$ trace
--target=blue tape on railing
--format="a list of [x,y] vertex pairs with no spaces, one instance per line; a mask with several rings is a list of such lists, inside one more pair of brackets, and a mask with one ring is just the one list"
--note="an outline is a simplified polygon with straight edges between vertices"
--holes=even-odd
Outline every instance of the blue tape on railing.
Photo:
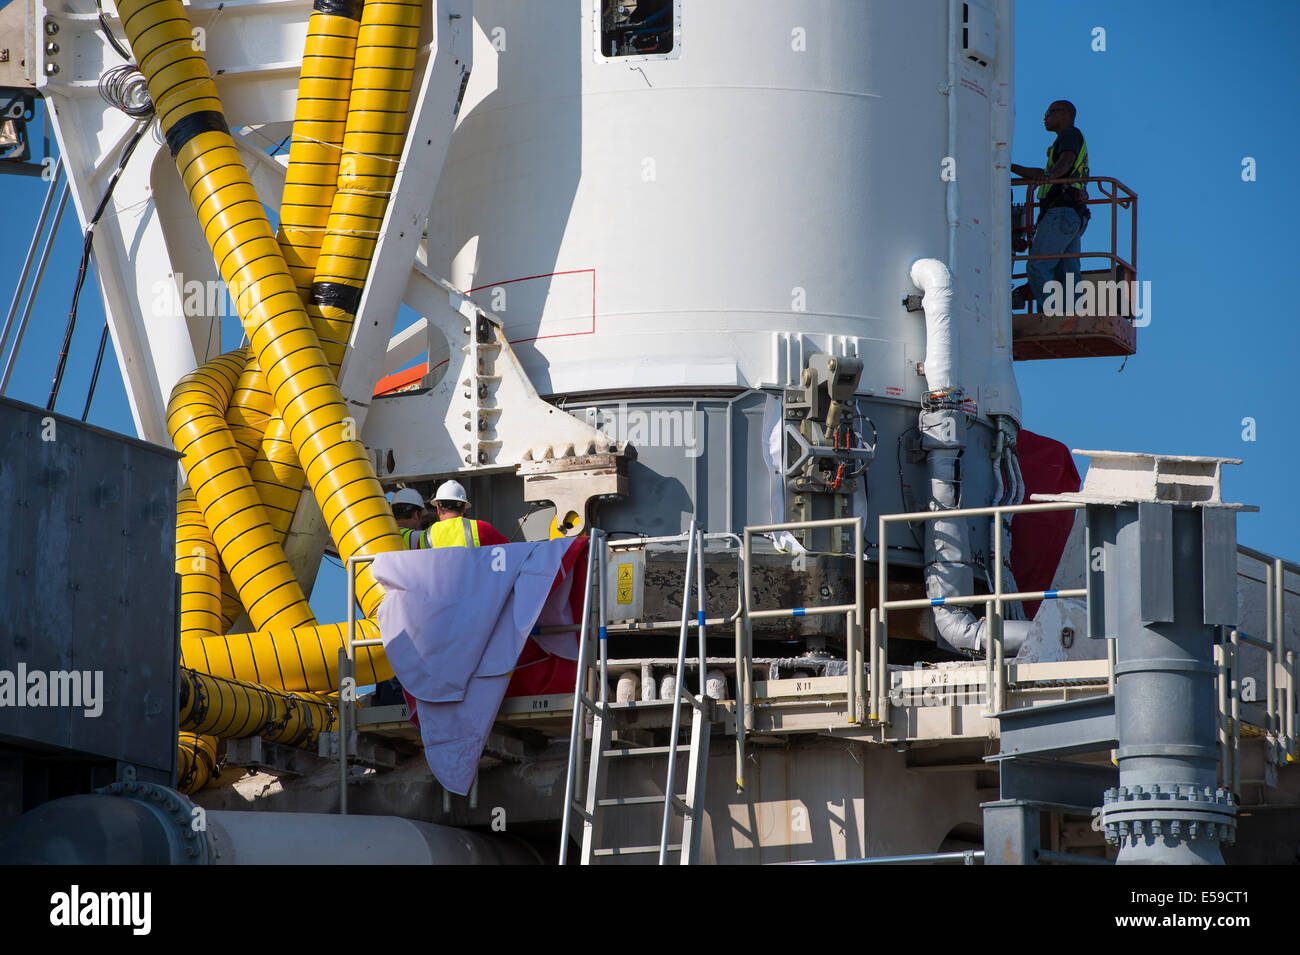
[[607,630],[606,626],[602,625],[599,628],[599,639],[603,641],[607,639]]
[[945,604],[946,598],[931,598],[931,606],[942,606]]
[[1058,590],[1049,590],[1044,592],[1044,599],[1054,599],[1058,598]]
[[806,614],[805,608],[795,608],[792,612],[794,616],[802,616]]
[[705,627],[705,615],[702,610],[697,612],[697,622],[700,627]]

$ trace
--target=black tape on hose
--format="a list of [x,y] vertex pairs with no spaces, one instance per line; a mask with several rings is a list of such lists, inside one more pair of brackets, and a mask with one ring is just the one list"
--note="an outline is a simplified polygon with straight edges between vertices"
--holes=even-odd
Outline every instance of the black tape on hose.
[[222,113],[215,111],[197,111],[179,120],[164,134],[172,157],[176,157],[185,144],[196,136],[208,131],[218,131],[229,135],[229,128]]
[[324,14],[345,17],[359,22],[362,18],[362,0],[315,0],[312,11]]
[[358,308],[363,288],[332,282],[319,282],[312,286],[311,297],[312,303],[317,306],[338,308],[350,315],[355,315]]

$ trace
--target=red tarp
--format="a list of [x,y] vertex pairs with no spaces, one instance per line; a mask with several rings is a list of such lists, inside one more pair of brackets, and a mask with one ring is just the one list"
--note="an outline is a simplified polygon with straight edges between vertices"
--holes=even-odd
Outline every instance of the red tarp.
[[[1048,590],[1051,585],[1075,519],[1075,511],[1018,514],[1013,517],[1011,568],[1020,591]],[[1067,446],[1058,441],[1021,429],[1017,442],[1017,451],[1025,485],[1025,503],[1032,503],[1032,494],[1076,492],[1080,487],[1080,477]],[[1030,619],[1036,615],[1040,601],[1025,601],[1025,610]]]
[[[577,664],[575,660],[566,660],[544,651],[531,636],[525,645],[506,691],[506,697],[572,693],[575,685]],[[554,586],[558,587],[565,577],[571,577],[572,582],[569,594],[569,606],[572,621],[580,624],[582,619],[589,537],[578,538],[565,554]]]

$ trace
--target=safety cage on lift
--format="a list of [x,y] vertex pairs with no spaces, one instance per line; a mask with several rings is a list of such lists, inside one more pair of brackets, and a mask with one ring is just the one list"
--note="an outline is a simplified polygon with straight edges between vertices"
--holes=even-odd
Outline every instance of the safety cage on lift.
[[[1045,300],[1050,307],[1046,312],[1031,295],[1023,307],[1013,309],[1013,356],[1015,360],[1116,356],[1128,356],[1136,353],[1136,329],[1149,323],[1149,297],[1137,281],[1137,193],[1111,176],[1049,180],[1049,184],[1083,184],[1090,217],[1082,238],[1083,250],[1074,256],[1080,260],[1080,272],[1067,274],[1057,297]],[[1012,205],[1013,282],[1018,286],[1027,282],[1027,262],[1059,259],[1061,255],[1031,254],[1030,241],[1038,210],[1036,199],[1039,184],[1013,179],[1012,186],[1027,185],[1025,203]],[[1090,250],[1088,239],[1100,226],[1109,228],[1101,250]],[[1120,235],[1127,231],[1127,248],[1120,244]],[[1094,187],[1096,195],[1087,194]]]

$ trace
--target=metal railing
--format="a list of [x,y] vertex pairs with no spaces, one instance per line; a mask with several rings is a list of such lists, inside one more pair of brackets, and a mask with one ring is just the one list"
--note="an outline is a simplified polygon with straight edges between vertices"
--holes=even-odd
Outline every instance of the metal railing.
[[[1136,279],[1137,245],[1137,193],[1114,177],[1088,177],[1045,180],[1046,184],[1096,184],[1099,195],[1085,200],[1087,206],[1105,205],[1110,209],[1110,242],[1108,251],[1084,251],[1068,257],[1083,259],[1102,259],[1108,261],[1115,277],[1131,281]],[[1033,224],[1037,188],[1042,183],[1032,183],[1024,179],[1015,179],[1010,183],[1013,187],[1023,185],[1028,188],[1024,206],[1026,227]],[[1128,259],[1122,255],[1118,242],[1120,209],[1130,210],[1130,227]],[[1059,260],[1062,254],[1042,254],[1018,253],[1013,255],[1013,262],[1018,263],[1046,259]],[[1027,272],[1013,272],[1012,280],[1027,279]],[[1032,297],[1027,303],[1030,314],[1038,308]]]
[[339,653],[338,747],[340,788],[339,807],[340,814],[347,814],[349,765],[348,760],[351,739],[356,730],[356,703],[355,652],[358,647],[383,646],[382,638],[356,640],[357,611],[356,586],[357,566],[375,561],[377,555],[353,555],[347,559],[347,601],[348,613],[344,644]]
[[[1005,514],[1082,510],[1087,504],[1071,502],[1041,503],[891,514],[879,516],[878,575],[878,605],[872,609],[869,656],[871,666],[868,720],[888,726],[888,689],[886,685],[888,649],[888,611],[943,606],[967,606],[985,604],[986,699],[989,705],[988,716],[995,716],[1005,708],[1005,696],[1009,673],[1003,645],[1002,608],[1006,602],[1088,597],[1087,588],[1003,593],[1003,535],[994,533],[994,588],[993,593],[887,601],[888,571],[888,528],[890,524],[989,516],[997,528]],[[1108,654],[1111,686],[1113,690],[1113,655]]]
[[[1265,564],[1265,633],[1261,639],[1238,629],[1231,630],[1220,660],[1221,678],[1220,695],[1221,705],[1227,692],[1227,712],[1220,715],[1220,739],[1227,733],[1239,739],[1242,680],[1240,673],[1241,645],[1246,644],[1262,650],[1265,656],[1265,686],[1263,700],[1263,730],[1276,743],[1289,763],[1298,758],[1296,672],[1295,652],[1285,649],[1285,573],[1300,576],[1300,564],[1239,544],[1236,552]],[[1224,772],[1239,783],[1240,767],[1234,759]]]
[[[1004,710],[1010,673],[1002,638],[1003,605],[1009,602],[1089,597],[1087,588],[1003,592],[1003,535],[994,535],[994,577],[992,593],[888,601],[888,529],[891,524],[986,516],[999,523],[1004,515],[1084,509],[1084,503],[1051,502],[879,515],[877,606],[870,611],[870,643],[863,648],[861,620],[866,619],[863,517],[746,526],[741,535],[698,531],[698,545],[692,554],[702,578],[704,541],[721,540],[737,543],[738,573],[737,609],[728,617],[706,618],[702,595],[693,621],[684,610],[682,621],[641,621],[625,626],[608,626],[605,598],[607,552],[659,543],[692,543],[692,534],[610,541],[604,532],[593,530],[588,556],[582,624],[543,630],[579,631],[578,685],[573,704],[571,743],[578,750],[567,777],[562,846],[566,846],[576,781],[583,774],[583,709],[608,704],[608,633],[614,631],[699,628],[701,695],[705,678],[705,631],[708,626],[734,625],[736,690],[736,779],[738,790],[744,790],[746,734],[754,729],[752,621],[844,613],[848,663],[847,722],[865,722],[888,726],[888,611],[941,606],[984,606],[986,618],[985,687],[990,717]],[[1266,633],[1262,639],[1233,628],[1216,650],[1219,741],[1223,747],[1223,781],[1240,792],[1241,679],[1239,661],[1243,643],[1265,652],[1264,729],[1292,762],[1297,758],[1296,653],[1284,649],[1284,572],[1300,575],[1300,565],[1241,545],[1238,552],[1266,564]],[[782,608],[753,608],[753,536],[766,533],[847,526],[854,527],[855,585],[854,603]],[[355,656],[357,648],[382,646],[382,639],[357,639],[356,568],[375,559],[375,555],[356,555],[348,559],[347,630],[339,656],[338,745],[341,813],[347,814],[348,744],[356,729]],[[1109,692],[1114,692],[1115,644],[1110,638],[1107,650]],[[596,674],[590,674],[593,635],[597,640]],[[594,610],[598,624],[590,626]]]
[[[790,618],[811,615],[844,614],[846,618],[846,638],[849,676],[847,689],[848,723],[859,723],[858,697],[863,667],[861,644],[861,623],[865,614],[864,548],[863,517],[853,517],[746,526],[744,530],[740,584],[741,604],[737,624],[737,789],[744,789],[744,743],[746,732],[753,729],[752,621],[758,619]],[[850,604],[835,604],[806,607],[754,609],[752,589],[752,544],[754,535],[799,530],[849,526],[854,528],[855,585],[854,602]]]
[[[586,809],[576,803],[577,783],[584,775],[585,711],[595,713],[608,707],[609,677],[608,637],[610,633],[676,629],[680,632],[675,682],[678,691],[670,734],[674,745],[680,730],[681,702],[700,704],[705,694],[707,675],[706,635],[708,626],[736,625],[738,656],[742,598],[738,595],[737,609],[728,617],[706,618],[703,554],[707,540],[735,542],[739,560],[741,537],[731,532],[706,533],[692,521],[690,530],[684,534],[652,537],[640,536],[611,541],[606,532],[593,528],[589,550],[587,581],[580,634],[570,739],[570,750],[561,833],[560,863],[567,861],[572,814],[576,812],[585,818]],[[681,620],[675,621],[639,621],[626,625],[609,625],[606,601],[607,575],[606,562],[611,552],[664,543],[686,543],[688,565]],[[684,685],[686,634],[692,626],[698,631],[698,695],[693,702]],[[691,619],[688,609],[692,569],[697,573],[697,614]],[[596,674],[592,675],[591,618],[594,609],[597,622]],[[676,761],[670,757],[666,792],[672,793]],[[661,839],[661,862],[666,841]],[[672,803],[666,806],[665,822]],[[737,687],[741,679],[737,670]],[[598,680],[599,689],[591,685]]]
[[[592,689],[587,672],[589,656],[590,628],[593,589],[597,586],[592,570],[604,571],[604,533],[595,529],[590,532],[586,569],[586,582],[576,667],[575,690],[572,705],[569,761],[567,765],[559,862],[562,866],[567,863],[570,827],[575,805],[576,782],[583,774],[583,746],[585,735],[584,709],[594,709],[589,695]],[[602,589],[601,597],[600,652],[607,672],[606,639],[603,611],[603,577],[599,585]],[[607,679],[601,679],[601,703],[607,702]],[[602,555],[597,559],[596,552],[599,547]]]

